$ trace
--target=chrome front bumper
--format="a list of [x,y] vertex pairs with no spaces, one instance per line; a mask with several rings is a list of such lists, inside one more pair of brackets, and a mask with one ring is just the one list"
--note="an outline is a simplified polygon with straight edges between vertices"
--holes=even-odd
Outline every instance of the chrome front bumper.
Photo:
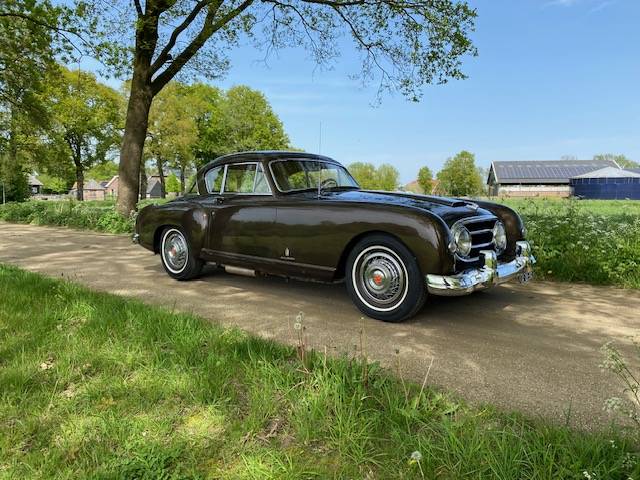
[[484,289],[510,281],[517,277],[524,283],[532,277],[532,266],[537,262],[532,254],[529,242],[520,240],[516,244],[516,258],[510,262],[498,263],[495,252],[490,250],[480,250],[480,256],[485,259],[482,268],[470,269],[456,275],[436,275],[430,274],[426,275],[426,281],[429,293],[442,296],[459,296],[468,294],[478,290]]

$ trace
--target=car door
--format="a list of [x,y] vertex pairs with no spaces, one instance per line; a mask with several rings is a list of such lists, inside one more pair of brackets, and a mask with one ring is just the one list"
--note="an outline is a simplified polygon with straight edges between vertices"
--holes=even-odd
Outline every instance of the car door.
[[274,244],[276,236],[275,227],[276,212],[272,194],[260,162],[239,162],[219,166],[220,170],[205,174],[205,182],[210,193],[210,211],[211,219],[208,236],[210,253],[224,263],[231,264],[248,265],[276,258],[278,252]]

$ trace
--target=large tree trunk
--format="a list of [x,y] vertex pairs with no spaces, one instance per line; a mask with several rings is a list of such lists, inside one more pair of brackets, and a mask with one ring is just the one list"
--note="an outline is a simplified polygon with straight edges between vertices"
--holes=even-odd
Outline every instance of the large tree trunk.
[[84,200],[84,170],[82,164],[80,160],[74,157],[74,161],[76,168],[76,187],[77,185],[76,194],[76,198],[79,202]]
[[[131,85],[131,91],[128,104],[124,135],[121,149],[119,167],[119,181],[117,207],[118,212],[122,215],[127,216],[136,209],[139,193],[140,168],[145,140],[147,132],[149,111],[153,97],[152,91],[149,82],[147,81],[148,69],[134,68],[134,75]],[[144,70],[137,73],[135,70]]]
[[141,162],[140,175],[139,197],[142,201],[142,199],[146,199],[147,194],[148,182],[146,170],[146,166],[144,161]]
[[162,158],[158,155],[156,158],[158,173],[160,181],[161,187],[161,192],[160,194],[162,199],[166,198],[166,189],[165,182],[164,167]]

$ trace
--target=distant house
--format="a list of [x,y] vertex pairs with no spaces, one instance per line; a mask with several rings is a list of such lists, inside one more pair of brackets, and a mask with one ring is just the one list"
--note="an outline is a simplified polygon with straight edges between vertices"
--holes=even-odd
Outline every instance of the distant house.
[[[146,198],[161,198],[161,184],[159,176],[147,176],[147,185]],[[106,198],[116,198],[118,195],[119,181],[119,177],[120,176],[116,175],[104,185]]]
[[490,196],[524,197],[568,197],[572,195],[571,178],[608,167],[620,168],[615,161],[581,160],[557,160],[553,161],[493,161],[489,171],[487,182]]
[[[105,195],[106,189],[100,183],[92,179],[90,179],[84,182],[83,191],[83,196],[84,200],[105,200]],[[75,182],[72,188],[69,193],[70,197],[77,198],[77,182]]]
[[162,185],[159,176],[149,176],[147,183],[147,190],[146,194],[147,198],[161,198],[162,189]]
[[32,195],[37,195],[42,193],[43,183],[37,179],[35,175],[28,175],[28,184]]
[[106,182],[105,186],[104,184],[105,190],[105,194],[106,198],[116,198],[118,193],[118,187],[119,177],[116,175]]

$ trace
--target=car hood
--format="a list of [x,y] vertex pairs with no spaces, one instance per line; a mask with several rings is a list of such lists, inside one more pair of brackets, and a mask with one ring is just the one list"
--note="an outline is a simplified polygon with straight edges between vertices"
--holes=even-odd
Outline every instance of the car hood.
[[494,215],[489,211],[478,207],[474,202],[466,200],[444,197],[411,194],[399,192],[356,190],[347,191],[323,192],[323,198],[333,201],[374,204],[392,205],[419,209],[428,211],[438,216],[450,226],[457,221],[463,218],[482,215]]

